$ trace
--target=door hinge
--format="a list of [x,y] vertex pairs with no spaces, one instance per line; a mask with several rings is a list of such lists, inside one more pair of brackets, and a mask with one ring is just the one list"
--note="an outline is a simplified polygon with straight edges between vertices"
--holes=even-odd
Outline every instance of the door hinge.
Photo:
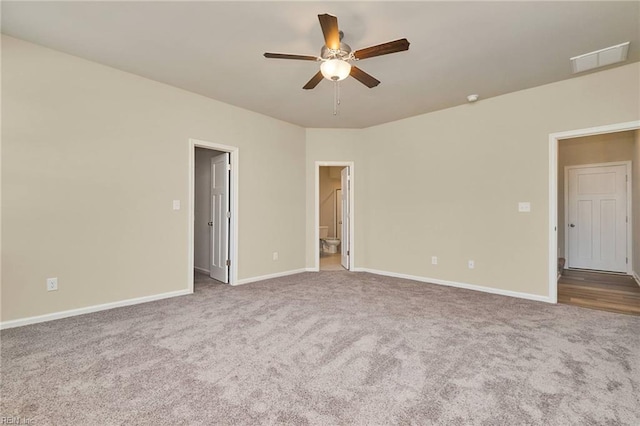
[[227,218],[231,218],[231,212],[227,212],[226,215]]
[[230,260],[226,260],[226,266],[230,266],[230,262],[231,264]]
[[227,164],[227,171],[231,171],[231,164]]
[[348,249],[347,251],[347,256],[351,255],[350,254],[350,252]]

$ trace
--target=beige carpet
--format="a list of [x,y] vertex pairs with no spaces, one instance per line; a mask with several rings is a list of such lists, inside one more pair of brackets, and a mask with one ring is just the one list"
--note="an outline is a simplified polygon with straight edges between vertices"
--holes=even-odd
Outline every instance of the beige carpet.
[[400,424],[497,425],[640,425],[640,317],[535,302],[359,273],[321,271],[235,287],[217,284],[199,285],[193,295],[2,331],[0,415],[32,419],[36,425],[223,425],[227,424],[364,425]]

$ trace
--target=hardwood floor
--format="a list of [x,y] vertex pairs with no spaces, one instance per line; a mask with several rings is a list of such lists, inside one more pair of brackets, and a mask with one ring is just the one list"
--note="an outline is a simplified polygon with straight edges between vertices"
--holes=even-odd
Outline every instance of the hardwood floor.
[[558,282],[558,302],[588,308],[635,315],[640,315],[640,287],[633,278],[627,275],[620,275],[577,270],[564,270],[562,275]]

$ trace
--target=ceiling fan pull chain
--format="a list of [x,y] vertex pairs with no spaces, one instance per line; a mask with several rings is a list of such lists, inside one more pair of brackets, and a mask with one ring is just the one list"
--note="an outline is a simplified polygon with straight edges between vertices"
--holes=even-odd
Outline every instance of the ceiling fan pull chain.
[[338,107],[339,103],[338,98],[338,83],[336,80],[334,83],[334,107],[333,114],[334,116],[337,115],[338,111]]

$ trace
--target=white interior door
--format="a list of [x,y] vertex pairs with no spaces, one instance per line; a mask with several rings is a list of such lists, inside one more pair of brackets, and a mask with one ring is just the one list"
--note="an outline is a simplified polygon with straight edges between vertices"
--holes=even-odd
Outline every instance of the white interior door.
[[350,182],[349,167],[345,167],[341,172],[342,215],[341,237],[341,264],[345,269],[349,270],[350,242],[350,206],[349,202],[350,198]]
[[627,272],[627,165],[612,165],[613,166],[573,167],[568,169],[568,219],[567,226],[569,249],[568,267],[579,268],[618,272]]
[[337,189],[336,192],[336,237],[342,241],[342,204],[343,206],[342,199],[342,193],[341,189]]
[[209,222],[210,228],[211,254],[210,277],[224,283],[228,283],[229,269],[228,261],[229,257],[229,224],[230,220],[229,207],[229,170],[230,158],[229,153],[225,153],[212,158],[211,163],[211,221]]

